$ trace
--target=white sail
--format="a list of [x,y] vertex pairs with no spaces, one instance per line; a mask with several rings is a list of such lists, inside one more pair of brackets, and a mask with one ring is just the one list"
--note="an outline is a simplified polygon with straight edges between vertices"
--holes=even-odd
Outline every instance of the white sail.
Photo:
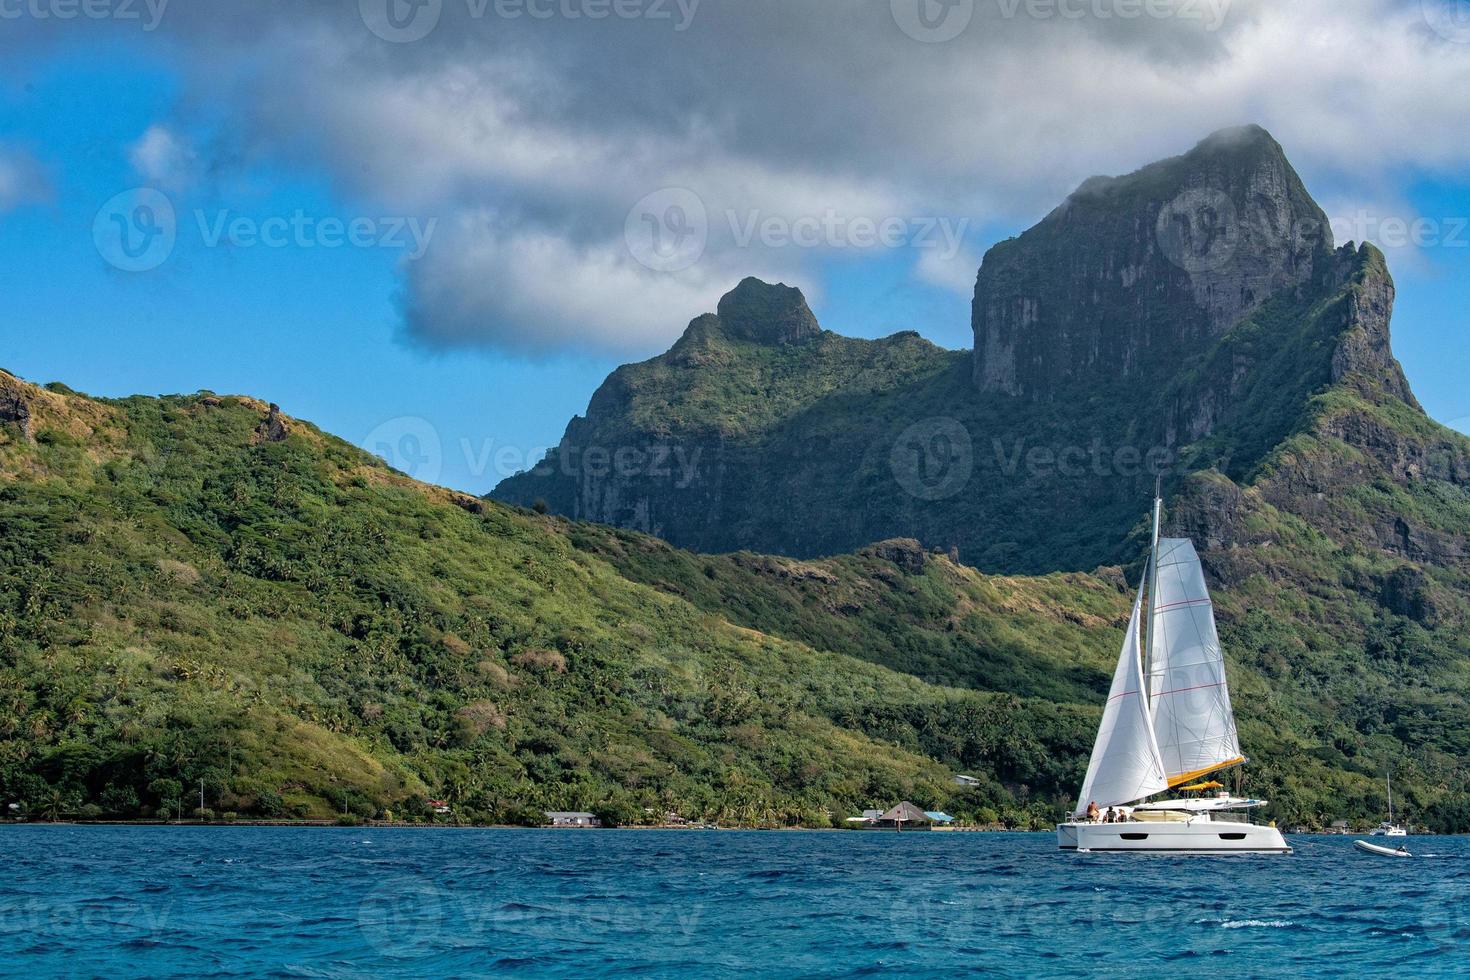
[[1198,556],[1191,540],[1166,538],[1159,541],[1151,600],[1153,614],[1150,649],[1149,686],[1155,738],[1170,786],[1242,760],[1213,609]]
[[1167,783],[1158,747],[1155,742],[1143,681],[1139,629],[1142,617],[1143,593],[1141,589],[1135,603],[1079,800],[1079,813],[1092,801],[1103,807],[1126,804],[1164,790]]

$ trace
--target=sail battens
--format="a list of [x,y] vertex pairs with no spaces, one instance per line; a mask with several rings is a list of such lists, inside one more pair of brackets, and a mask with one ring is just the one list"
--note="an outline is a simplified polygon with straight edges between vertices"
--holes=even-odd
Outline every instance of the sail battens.
[[1225,683],[1223,681],[1212,684],[1200,685],[1195,687],[1179,689],[1175,690],[1158,692],[1155,694],[1155,698],[1171,695],[1206,689],[1212,687],[1217,687],[1221,686]]
[[[1213,609],[1200,560],[1191,540],[1158,537],[1162,501],[1155,501],[1153,549],[1148,572],[1136,598],[1081,793],[1078,813],[1091,802],[1101,806],[1126,805],[1243,762]],[[1141,635],[1146,620],[1147,638]],[[1149,654],[1144,666],[1144,646]]]
[[1167,789],[1167,779],[1154,735],[1152,720],[1144,687],[1139,629],[1143,614],[1143,592],[1140,588],[1123,643],[1079,801],[1079,811],[1089,803],[1107,806],[1127,804]]
[[1236,763],[1241,755],[1213,610],[1198,555],[1189,539],[1163,539],[1159,542],[1157,570],[1150,600],[1152,611],[1149,682],[1154,733],[1169,782],[1185,781]]
[[1208,598],[1203,599],[1185,600],[1155,607],[1155,612],[1162,612],[1171,609],[1189,606],[1213,606],[1212,600]]

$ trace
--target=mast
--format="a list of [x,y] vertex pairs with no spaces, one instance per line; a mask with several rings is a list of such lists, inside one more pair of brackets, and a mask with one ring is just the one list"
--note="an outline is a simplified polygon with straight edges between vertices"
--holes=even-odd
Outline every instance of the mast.
[[[1143,665],[1144,684],[1146,691],[1151,683],[1153,635],[1154,637],[1157,588],[1158,554],[1162,506],[1161,486],[1163,477],[1159,475],[1156,480],[1150,552],[1145,578],[1147,593],[1148,610],[1144,620]],[[1149,690],[1150,706],[1152,694]]]
[[1386,774],[1388,807],[1388,820],[1391,825],[1393,822],[1393,809],[1392,802],[1391,779],[1391,772]]

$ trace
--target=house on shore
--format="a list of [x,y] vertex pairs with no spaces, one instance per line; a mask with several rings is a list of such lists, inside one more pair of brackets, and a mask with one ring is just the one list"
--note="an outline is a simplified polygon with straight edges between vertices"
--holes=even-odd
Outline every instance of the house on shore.
[[847,818],[846,822],[857,826],[861,829],[888,829],[892,830],[917,829],[928,830],[939,824],[946,825],[954,821],[953,817],[938,811],[927,813],[911,802],[905,801],[886,811],[875,809],[864,810],[861,816]]
[[548,822],[547,826],[554,828],[585,829],[600,828],[602,824],[601,819],[589,812],[549,811],[545,813]]
[[887,829],[902,830],[906,828],[911,829],[930,829],[932,822],[929,817],[917,806],[911,802],[904,801],[887,811],[878,819],[876,826],[881,829]]

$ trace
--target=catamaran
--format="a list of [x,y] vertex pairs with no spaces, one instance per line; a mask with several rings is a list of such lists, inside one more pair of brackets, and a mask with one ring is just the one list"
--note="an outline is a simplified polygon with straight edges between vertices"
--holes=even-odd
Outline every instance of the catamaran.
[[[1189,538],[1159,538],[1163,499],[1155,494],[1151,554],[1135,602],[1076,811],[1070,820],[1057,825],[1058,844],[1064,850],[1187,853],[1288,854],[1292,852],[1276,826],[1251,824],[1247,814],[1268,801],[1232,796],[1217,782],[1202,780],[1211,774],[1243,764],[1212,605],[1198,554]],[[1149,801],[1170,791],[1191,792],[1197,795]]]

